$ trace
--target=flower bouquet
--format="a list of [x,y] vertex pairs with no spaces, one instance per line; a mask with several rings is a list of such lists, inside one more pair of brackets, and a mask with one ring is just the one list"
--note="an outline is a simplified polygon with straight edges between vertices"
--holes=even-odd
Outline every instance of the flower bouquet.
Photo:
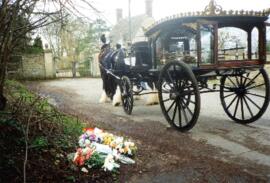
[[103,168],[104,171],[111,171],[120,167],[119,162],[126,164],[133,164],[136,162],[132,158],[136,154],[137,148],[133,142],[120,136],[116,136],[110,133],[104,131],[98,128],[83,128],[83,134],[79,138],[79,147],[74,155],[73,159],[73,163],[78,166],[82,167],[82,171],[87,173],[89,169],[94,168]]

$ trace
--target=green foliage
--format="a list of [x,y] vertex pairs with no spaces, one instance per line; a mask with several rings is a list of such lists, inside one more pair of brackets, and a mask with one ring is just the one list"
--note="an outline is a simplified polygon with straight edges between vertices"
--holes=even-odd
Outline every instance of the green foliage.
[[23,52],[26,54],[39,54],[43,52],[43,49],[37,48],[39,47],[28,46],[26,50]]
[[62,121],[64,125],[64,134],[76,134],[77,136],[81,134],[83,126],[80,121],[76,118],[71,116],[64,115],[63,117],[62,115]]
[[43,44],[41,38],[42,37],[37,36],[34,40],[33,47],[38,48],[42,50],[43,50]]
[[[110,30],[105,21],[98,19],[91,23],[85,21],[85,19],[80,18],[70,15],[65,18],[61,24],[57,22],[46,27],[45,31],[46,35],[45,36],[49,43],[54,55],[60,58],[63,56],[63,51],[64,49],[69,61],[77,61],[81,62],[84,60],[91,60],[92,55],[99,51],[99,39],[100,35]],[[67,12],[63,12],[67,14]],[[87,68],[87,66],[84,67]]]
[[[86,24],[85,29],[82,29],[78,35],[75,35],[76,39],[77,45],[75,45],[76,49],[76,53],[79,54],[83,52],[88,56],[91,55],[97,51],[97,46],[99,42],[99,38],[102,33],[109,31],[109,27],[106,24],[106,22],[100,19],[97,19],[97,20],[90,24]],[[76,23],[80,24],[84,24],[82,21],[78,20],[76,20]]]
[[79,68],[78,71],[81,77],[86,77],[91,76],[91,73],[89,68]]
[[46,148],[49,144],[48,145],[48,141],[47,137],[42,136],[38,136],[34,138],[34,139],[31,143],[30,148],[34,148],[39,149]]
[[65,180],[72,182],[76,182],[76,178],[73,176],[69,176],[65,178],[67,179]]
[[100,155],[101,154],[94,152],[96,153],[93,153],[90,159],[86,161],[87,162],[84,164],[89,165],[92,167],[90,168],[97,169],[103,168],[102,167],[104,163],[105,159],[105,158]]
[[42,37],[37,36],[34,40],[34,41],[33,45],[29,45],[29,43],[24,51],[24,53],[29,54],[38,54],[43,53],[44,49],[43,51],[43,44],[41,38]]
[[[22,108],[24,104],[27,109],[30,105],[31,107],[30,109],[35,112],[35,117],[32,119],[35,120],[42,121],[42,135],[38,130],[38,123],[33,122],[33,125],[31,125],[30,132],[33,135],[30,135],[30,146],[34,148],[46,148],[49,146],[54,146],[58,148],[69,148],[74,146],[77,140],[77,138],[81,133],[83,126],[81,121],[76,118],[72,116],[65,115],[57,111],[55,107],[49,104],[48,100],[40,98],[34,94],[28,91],[28,90],[25,86],[18,82],[13,80],[7,80],[6,83],[7,90],[9,91],[9,97],[11,105],[14,102],[20,103],[18,108]],[[24,115],[26,116],[22,119],[28,119],[30,111],[23,114],[17,114],[21,116]],[[20,124],[20,126],[26,125],[24,120],[21,125],[17,120],[14,124]],[[52,129],[54,133],[51,133]]]

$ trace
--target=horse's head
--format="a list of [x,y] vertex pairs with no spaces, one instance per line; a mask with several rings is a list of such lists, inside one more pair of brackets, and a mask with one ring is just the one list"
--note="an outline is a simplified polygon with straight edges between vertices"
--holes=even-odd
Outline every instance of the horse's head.
[[106,44],[106,39],[105,34],[101,34],[103,35],[100,37],[101,42],[104,44]]

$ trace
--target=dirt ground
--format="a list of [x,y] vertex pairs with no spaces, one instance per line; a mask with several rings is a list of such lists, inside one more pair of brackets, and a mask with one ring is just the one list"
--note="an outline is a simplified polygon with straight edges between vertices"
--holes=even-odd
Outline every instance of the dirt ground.
[[226,115],[221,106],[219,99],[218,94],[208,94],[202,95],[202,107],[199,119],[195,127],[189,133],[181,133],[168,127],[167,123],[162,114],[159,106],[145,106],[143,98],[136,101],[132,116],[126,116],[121,107],[113,107],[110,103],[100,104],[98,102],[101,92],[101,79],[94,79],[87,78],[83,79],[65,79],[40,82],[27,82],[29,88],[44,96],[49,97],[51,103],[57,106],[63,112],[75,115],[82,119],[90,126],[96,126],[107,130],[113,133],[130,137],[135,141],[138,147],[138,152],[135,165],[121,166],[120,171],[120,182],[151,182],[155,183],[176,182],[270,182],[270,106],[263,117],[254,124],[247,126],[237,124],[231,121]]

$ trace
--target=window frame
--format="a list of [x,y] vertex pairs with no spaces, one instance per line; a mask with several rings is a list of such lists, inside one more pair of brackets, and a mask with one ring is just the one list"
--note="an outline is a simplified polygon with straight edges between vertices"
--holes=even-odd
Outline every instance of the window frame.
[[[218,53],[217,55],[218,47],[217,41],[218,35],[218,23],[217,21],[199,20],[197,22],[197,53],[198,63],[198,67],[202,67],[206,66],[207,67],[219,64],[217,63],[218,59],[217,60]],[[202,63],[202,53],[201,48],[202,50],[201,39],[201,26],[204,25],[212,25],[213,27],[214,36],[212,41],[213,47],[213,51],[212,62],[208,64],[208,63],[206,64]]]
[[[267,26],[270,30],[270,23],[266,22],[265,23],[265,53],[264,51],[265,55],[265,64],[270,64],[270,58],[268,62],[267,57]],[[269,36],[270,38],[270,35]]]

